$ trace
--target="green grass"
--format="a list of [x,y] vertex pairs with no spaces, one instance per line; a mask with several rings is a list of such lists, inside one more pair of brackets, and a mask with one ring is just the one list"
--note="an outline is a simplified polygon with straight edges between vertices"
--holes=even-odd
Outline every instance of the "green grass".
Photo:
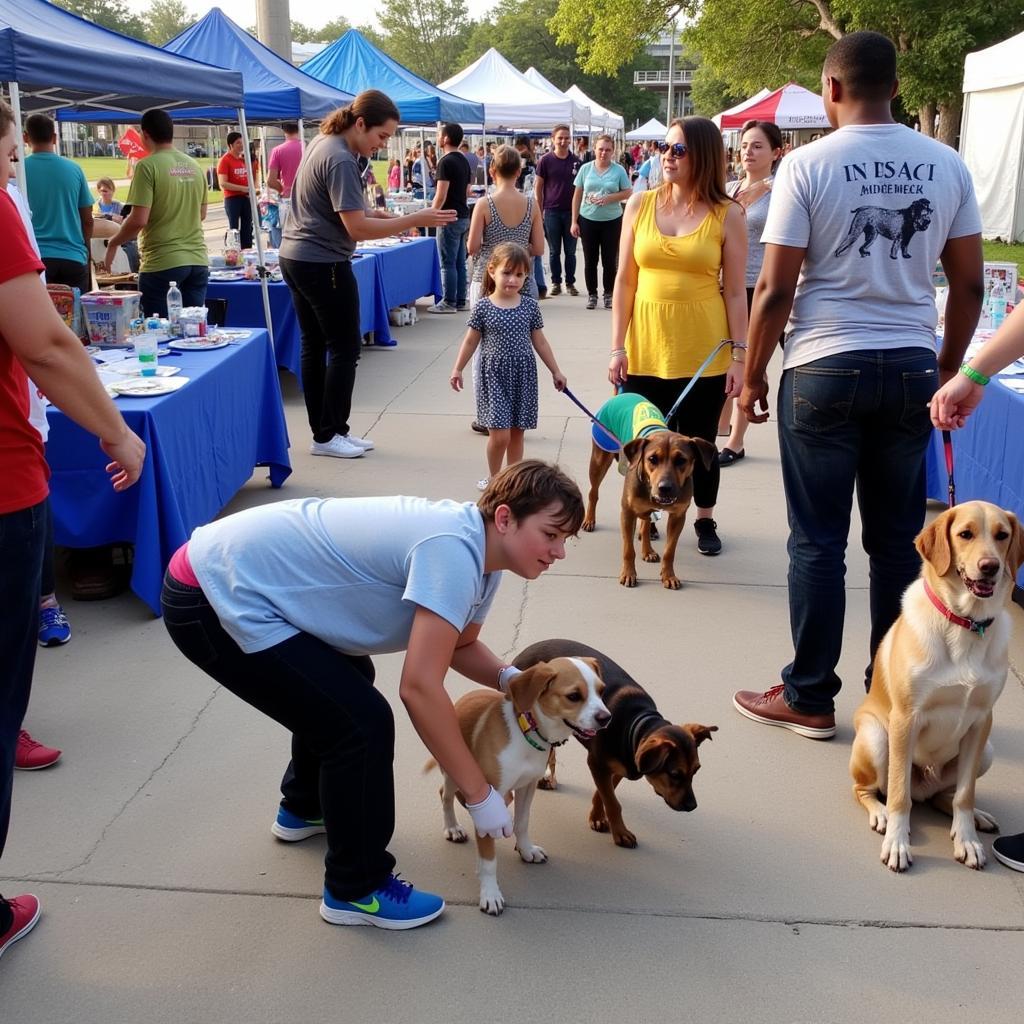
[[[122,158],[100,157],[74,158],[74,162],[82,167],[91,188],[95,189],[97,178],[108,177],[117,182],[127,177],[127,161]],[[219,203],[223,202],[223,193],[219,191],[209,190],[207,200],[209,204]],[[200,158],[196,160],[205,172],[208,167],[217,165],[217,158]],[[118,185],[115,198],[123,202],[127,201],[128,185]]]
[[985,241],[983,244],[985,261],[1017,263],[1019,279],[1024,281],[1024,244],[1013,244]]

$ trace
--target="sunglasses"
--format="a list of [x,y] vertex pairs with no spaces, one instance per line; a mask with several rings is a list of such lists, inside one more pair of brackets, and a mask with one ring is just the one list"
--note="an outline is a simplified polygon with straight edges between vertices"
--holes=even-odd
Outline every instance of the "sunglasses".
[[670,152],[673,157],[680,158],[686,155],[688,151],[687,145],[680,143],[670,144],[666,142],[657,143],[657,148],[660,154],[664,154]]

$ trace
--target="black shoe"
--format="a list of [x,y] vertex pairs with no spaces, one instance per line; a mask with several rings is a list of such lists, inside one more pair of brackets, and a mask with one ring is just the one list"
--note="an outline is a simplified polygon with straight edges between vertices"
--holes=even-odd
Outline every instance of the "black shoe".
[[711,518],[701,518],[694,521],[694,527],[697,537],[697,549],[702,555],[714,556],[719,554],[722,549],[722,544],[717,532],[717,523]]
[[489,429],[485,426],[474,420],[471,424],[471,429],[475,432],[485,435],[489,435]]
[[548,289],[545,287],[538,289],[538,299],[542,300],[548,298]]
[[610,310],[613,308],[613,297],[611,293],[605,293],[603,297],[603,303],[605,309]]
[[1001,836],[993,840],[992,851],[995,857],[1002,863],[1013,870],[1024,872],[1024,833],[1019,833],[1015,835]]
[[549,294],[553,297],[558,296],[562,294],[562,287],[560,283],[554,283],[549,290]]
[[720,449],[717,458],[719,467],[726,467],[731,465],[745,457],[745,450],[741,448],[738,452],[727,447]]
[[579,295],[578,289],[572,284],[568,284],[566,290],[569,295],[575,297]]
[[597,305],[598,298],[596,294],[589,294],[586,305],[586,309],[591,310],[596,309]]

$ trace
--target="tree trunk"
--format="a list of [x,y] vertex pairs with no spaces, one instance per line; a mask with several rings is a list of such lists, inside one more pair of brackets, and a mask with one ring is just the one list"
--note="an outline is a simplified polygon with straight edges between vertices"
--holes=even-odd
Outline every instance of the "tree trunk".
[[920,130],[922,134],[928,137],[934,137],[935,133],[935,126],[936,104],[931,102],[923,105],[918,112]]
[[950,101],[939,105],[939,113],[940,117],[937,135],[938,140],[956,149],[961,126],[962,102],[962,96],[958,94]]

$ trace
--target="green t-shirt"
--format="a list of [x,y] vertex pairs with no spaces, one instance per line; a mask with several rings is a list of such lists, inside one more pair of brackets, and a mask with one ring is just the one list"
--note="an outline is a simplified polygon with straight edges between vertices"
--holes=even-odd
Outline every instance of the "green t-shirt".
[[25,168],[28,200],[32,211],[32,223],[41,255],[45,259],[61,259],[82,264],[87,263],[89,259],[84,240],[80,210],[87,209],[90,216],[93,200],[84,173],[76,163],[53,152],[41,152],[25,157]]
[[207,189],[203,171],[196,161],[173,148],[157,150],[136,165],[127,200],[129,205],[150,208],[149,219],[140,236],[141,272],[153,272],[181,266],[206,266],[208,259],[201,219],[201,207],[207,203]]

